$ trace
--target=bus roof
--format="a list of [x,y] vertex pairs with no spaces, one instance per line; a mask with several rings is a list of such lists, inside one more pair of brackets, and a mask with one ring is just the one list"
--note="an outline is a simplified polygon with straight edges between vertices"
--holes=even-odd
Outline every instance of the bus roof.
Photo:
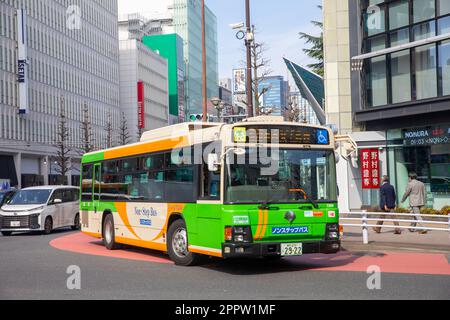
[[258,117],[250,118],[238,123],[231,125],[220,123],[205,123],[201,122],[183,123],[169,126],[145,132],[141,137],[141,141],[136,143],[109,149],[101,150],[85,154],[82,159],[82,163],[91,163],[111,159],[124,158],[130,156],[186,147],[191,145],[196,141],[200,141],[204,143],[212,142],[220,139],[222,128],[232,128],[236,126],[243,126],[257,124],[265,125],[269,124],[306,126],[311,127],[321,127],[323,126],[308,125],[299,123],[285,122],[283,117],[269,116],[260,116]]

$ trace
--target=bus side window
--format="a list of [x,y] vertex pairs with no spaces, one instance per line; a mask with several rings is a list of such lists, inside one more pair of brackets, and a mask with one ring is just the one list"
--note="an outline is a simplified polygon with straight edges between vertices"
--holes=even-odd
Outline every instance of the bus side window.
[[81,188],[82,192],[81,201],[92,201],[92,188],[93,170],[93,166],[91,165],[84,165],[82,169],[82,186]]
[[202,166],[202,167],[203,192],[202,193],[200,199],[211,200],[220,200],[220,172],[210,172],[208,169],[208,165],[206,164]]

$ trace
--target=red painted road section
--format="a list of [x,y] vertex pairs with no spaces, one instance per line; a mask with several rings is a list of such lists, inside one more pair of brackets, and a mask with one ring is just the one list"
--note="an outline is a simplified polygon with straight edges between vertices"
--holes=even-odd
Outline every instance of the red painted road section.
[[[296,268],[303,270],[326,271],[345,271],[366,272],[369,266],[380,266],[381,272],[390,273],[417,274],[442,275],[450,275],[450,264],[444,254],[391,252],[365,253],[361,254],[346,252],[342,252],[335,255],[307,255],[300,257],[285,258],[283,267]],[[172,262],[160,254],[150,250],[130,248],[123,250],[109,251],[103,246],[101,241],[81,233],[77,233],[55,239],[50,242],[51,246],[60,250],[92,255],[131,260],[171,264]]]
[[78,253],[90,255],[100,256],[123,259],[159,263],[164,263],[171,264],[172,262],[159,253],[153,253],[152,251],[139,248],[131,248],[124,250],[118,250],[110,251],[105,248],[101,240],[88,236],[82,233],[78,233],[54,239],[50,243],[51,246],[60,250]]

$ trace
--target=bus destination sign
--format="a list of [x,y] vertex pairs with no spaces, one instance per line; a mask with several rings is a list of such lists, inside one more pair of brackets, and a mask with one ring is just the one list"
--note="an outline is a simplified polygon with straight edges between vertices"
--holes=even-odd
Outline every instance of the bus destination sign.
[[233,140],[236,143],[247,143],[251,144],[258,143],[265,143],[269,144],[273,143],[280,144],[292,144],[315,145],[330,145],[330,138],[328,130],[319,128],[311,127],[289,126],[281,126],[277,127],[269,126],[248,126],[244,127],[234,127]]

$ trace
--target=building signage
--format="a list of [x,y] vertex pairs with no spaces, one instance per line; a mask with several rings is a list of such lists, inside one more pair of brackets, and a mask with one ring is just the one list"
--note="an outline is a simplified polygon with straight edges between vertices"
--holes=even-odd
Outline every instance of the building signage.
[[145,129],[145,112],[144,93],[144,83],[140,80],[137,85],[138,95],[138,128],[141,129]]
[[419,128],[409,129],[403,130],[403,138],[405,146],[425,146],[443,144],[450,144],[450,126],[438,126],[436,127]]
[[379,153],[379,149],[362,149],[360,157],[361,157],[361,163],[362,185],[362,189],[378,189],[380,186],[380,174]]
[[246,69],[237,69],[233,70],[233,94],[241,94],[246,92]]
[[26,12],[22,8],[17,11],[17,22],[18,40],[17,38],[18,58],[17,62],[18,70],[18,75],[17,82],[18,80],[19,102],[19,114],[23,114],[23,115],[28,113],[28,80],[27,82],[28,75],[27,68],[28,70],[27,53],[27,29]]
[[21,83],[25,83],[26,81],[26,60],[18,60],[18,82]]

